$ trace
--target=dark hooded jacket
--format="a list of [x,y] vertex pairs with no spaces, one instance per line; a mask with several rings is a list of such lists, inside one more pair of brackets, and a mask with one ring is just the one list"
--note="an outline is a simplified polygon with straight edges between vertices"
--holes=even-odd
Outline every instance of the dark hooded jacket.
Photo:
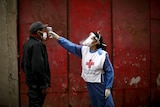
[[26,42],[23,47],[23,51],[22,62],[21,66],[26,76],[26,82],[29,88],[40,88],[42,89],[48,87],[50,84],[50,70],[48,61],[48,57],[46,47],[40,40],[32,36],[30,36],[28,40]]

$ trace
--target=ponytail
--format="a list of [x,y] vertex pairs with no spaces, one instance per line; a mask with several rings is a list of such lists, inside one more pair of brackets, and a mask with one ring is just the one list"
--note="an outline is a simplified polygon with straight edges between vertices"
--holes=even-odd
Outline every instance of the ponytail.
[[103,39],[100,33],[94,32],[92,32],[96,35],[95,40],[97,40],[99,43],[96,45],[97,49],[102,48],[102,50],[106,50],[107,46],[104,42],[103,44]]

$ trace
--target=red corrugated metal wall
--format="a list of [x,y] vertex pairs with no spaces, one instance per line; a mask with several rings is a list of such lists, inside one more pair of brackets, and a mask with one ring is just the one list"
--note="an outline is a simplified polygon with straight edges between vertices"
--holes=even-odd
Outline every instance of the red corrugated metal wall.
[[154,107],[160,107],[160,10],[159,12],[160,8],[160,1],[158,0],[152,0],[150,1],[151,13],[151,17],[150,15],[151,21],[151,61],[150,59],[151,63],[151,102],[153,106],[154,104]]
[[[108,46],[108,51],[110,55],[111,53],[111,19],[110,21],[111,14],[110,5],[111,7],[110,0],[93,0],[95,1],[89,0],[69,0],[69,25],[69,36],[68,38],[76,43],[78,43],[82,40],[86,38],[88,34],[92,31],[96,31],[100,30],[105,42],[106,42]],[[70,73],[69,74],[70,84],[69,89],[70,87],[69,94],[69,101],[72,106],[73,107],[87,107],[90,105],[87,90],[86,85],[80,76],[81,74],[81,64],[80,59],[72,55],[69,55],[69,69]]]
[[[159,48],[160,36],[160,12],[158,11],[160,8],[160,2],[157,0],[129,0],[81,0],[19,0],[19,49],[20,59],[19,63],[21,63],[22,49],[24,43],[29,35],[28,29],[32,22],[39,20],[52,26],[54,31],[63,36],[76,43],[78,43],[86,37],[90,31],[96,31],[100,30],[103,37],[108,47],[107,50],[114,67],[115,73],[115,77],[113,89],[112,91],[115,104],[115,107],[152,107],[153,105],[159,107],[160,103],[160,90],[159,86],[160,82],[160,70],[159,61],[160,53]],[[46,107],[68,107],[69,105],[73,107],[90,107],[90,103],[85,83],[80,76],[81,74],[81,60],[69,53],[61,47],[53,40],[45,41],[49,57],[49,62],[51,70],[51,86],[44,105]],[[27,89],[25,82],[25,77],[20,67],[19,75],[20,73],[20,103],[21,107],[27,107],[28,104]]]
[[131,0],[133,1],[124,0],[118,1],[120,0],[113,0],[113,33],[114,55],[115,80],[113,93],[115,100],[116,107],[143,107],[149,105],[150,97],[150,44],[150,18],[149,9],[149,1],[143,0]]

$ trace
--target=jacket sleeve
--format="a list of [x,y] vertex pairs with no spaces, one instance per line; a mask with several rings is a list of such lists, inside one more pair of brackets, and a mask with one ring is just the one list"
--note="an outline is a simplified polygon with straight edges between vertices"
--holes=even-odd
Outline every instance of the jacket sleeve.
[[30,65],[29,56],[31,55],[28,55],[27,50],[23,45],[23,52],[22,56],[21,67],[24,73],[27,74],[29,72],[26,72],[30,70]]
[[82,46],[80,45],[75,44],[68,40],[62,37],[58,40],[58,42],[59,44],[68,51],[77,56],[81,58],[82,57],[81,50]]
[[40,45],[35,45],[32,47],[32,51],[31,66],[32,72],[34,77],[36,81],[34,82],[38,83],[35,85],[38,85],[42,88],[44,88],[48,86],[50,84],[47,84],[47,74],[45,72],[45,65],[44,61],[45,63],[44,59],[45,60],[43,56],[43,55],[42,51],[43,53],[42,48]]
[[104,81],[105,79],[105,84],[106,88],[112,88],[113,83],[114,79],[114,70],[110,61],[109,58],[108,54],[106,54],[106,58],[104,63],[104,67],[103,67],[105,72],[104,79],[105,77]]

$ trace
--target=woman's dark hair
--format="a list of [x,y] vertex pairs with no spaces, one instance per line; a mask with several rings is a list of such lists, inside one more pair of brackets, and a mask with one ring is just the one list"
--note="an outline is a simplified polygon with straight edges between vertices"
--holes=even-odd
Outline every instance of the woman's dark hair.
[[99,44],[96,45],[97,49],[102,48],[102,50],[106,50],[106,46],[107,47],[105,43],[103,43],[103,39],[101,35],[99,33],[95,32],[92,32],[96,35],[95,40],[99,41]]

